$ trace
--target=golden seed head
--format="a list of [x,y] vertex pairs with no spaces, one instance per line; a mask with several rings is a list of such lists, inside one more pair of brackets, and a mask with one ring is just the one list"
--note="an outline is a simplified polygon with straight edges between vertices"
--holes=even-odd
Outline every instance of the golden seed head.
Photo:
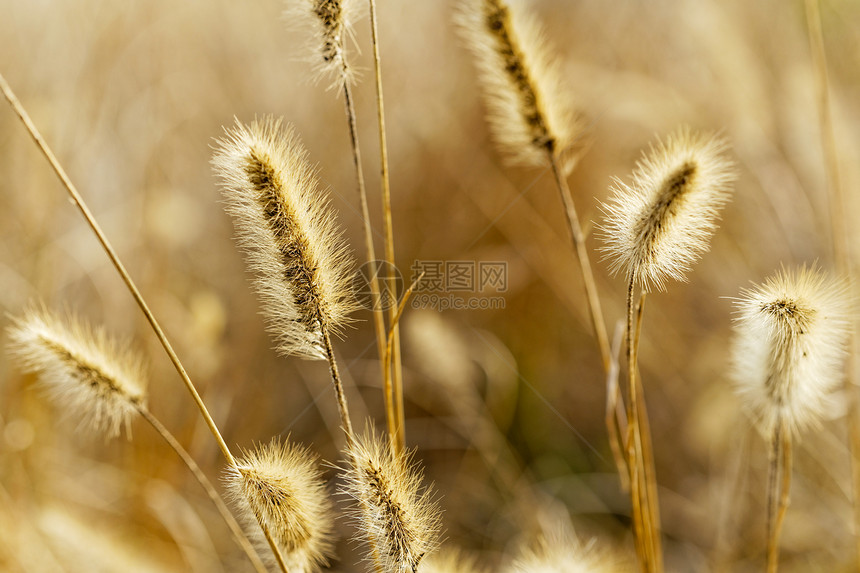
[[110,338],[103,329],[95,329],[73,316],[62,320],[44,308],[28,310],[9,327],[10,351],[25,371],[38,374],[40,383],[48,392],[51,397],[68,415],[79,417],[82,425],[104,433],[109,437],[117,436],[123,426],[130,436],[130,418],[145,401],[145,382],[143,361],[125,346]]
[[629,570],[624,563],[596,543],[594,538],[585,544],[571,532],[554,532],[552,535],[541,537],[534,546],[527,549],[518,557],[508,569],[508,573],[621,573]]
[[782,269],[762,285],[745,290],[736,301],[735,339],[733,345],[733,375],[736,391],[758,427],[766,435],[770,435],[779,423],[785,423],[789,430],[796,433],[818,423],[832,407],[832,392],[843,378],[842,370],[851,323],[851,304],[846,282],[834,278],[815,268],[802,267],[795,270]]
[[266,543],[256,523],[265,524],[278,545],[289,570],[305,573],[317,570],[327,563],[332,554],[333,511],[331,501],[314,455],[301,446],[275,440],[266,445],[262,445],[251,451],[246,451],[235,467],[227,468],[225,481],[231,496],[240,508],[249,527],[258,533],[257,543],[262,546]]
[[356,522],[371,546],[369,560],[378,559],[382,570],[388,572],[418,571],[423,559],[436,548],[440,525],[440,511],[429,488],[422,485],[422,473],[414,468],[410,454],[393,454],[387,441],[369,429],[348,448],[347,453],[350,463],[344,492],[357,501]]
[[692,133],[688,128],[681,128],[664,142],[660,141],[638,162],[629,185],[616,179],[612,188],[613,196],[602,207],[606,217],[601,229],[605,245],[602,250],[614,273],[635,274],[638,283],[646,290],[657,289],[664,290],[667,279],[683,281],[687,272],[708,248],[710,239],[716,229],[719,211],[729,200],[735,176],[732,163],[725,155],[728,146],[725,141],[712,135]]
[[480,566],[477,558],[455,549],[448,549],[444,547],[430,555],[422,565],[421,570],[422,573],[481,573],[487,570],[487,568]]
[[310,48],[306,58],[318,72],[319,76],[327,76],[332,81],[332,85],[341,86],[344,81],[351,82],[354,78],[354,71],[347,58],[347,39],[353,36],[352,25],[359,18],[361,6],[356,0],[298,0],[287,5],[286,17],[293,27],[303,31],[313,29],[313,37],[308,40]]
[[535,21],[526,14],[514,10],[503,0],[465,0],[460,4],[456,19],[461,35],[474,56],[487,109],[487,117],[495,142],[513,163],[532,166],[543,166],[548,164],[548,152],[557,154],[564,162],[583,133],[583,124],[568,104],[570,98],[562,88],[557,66],[548,54],[554,53],[546,47],[542,31]]
[[290,126],[282,127],[281,121],[268,118],[247,126],[238,122],[219,143],[212,162],[216,173],[221,179],[227,210],[233,217],[240,244],[246,253],[249,265],[256,276],[255,284],[271,334],[275,337],[278,352],[312,359],[325,359],[321,328],[337,332],[349,321],[349,314],[354,308],[350,287],[351,259],[324,194],[319,190],[315,173],[306,160],[307,154]]

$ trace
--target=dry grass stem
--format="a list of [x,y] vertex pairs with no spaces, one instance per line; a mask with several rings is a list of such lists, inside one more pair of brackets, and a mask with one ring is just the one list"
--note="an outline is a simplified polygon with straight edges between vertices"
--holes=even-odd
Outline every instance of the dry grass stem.
[[0,89],[59,178],[70,197],[85,219],[149,323],[177,372],[185,385],[225,458],[231,466],[234,462],[233,456],[185,369],[157,320],[86,204],[22,105],[0,73]]
[[[376,0],[368,0],[371,27],[375,77],[377,121],[379,135],[382,206],[385,240],[385,260],[391,269],[395,267],[395,253],[387,143],[380,52],[376,6]],[[399,325],[394,324],[395,305],[389,305],[389,328],[394,330],[393,350],[391,354],[392,368],[393,401],[395,405],[396,426],[402,429],[394,435],[394,444],[401,450],[405,448],[405,425],[402,363]],[[396,281],[394,276],[388,278],[386,290],[392,300],[397,300],[401,296],[396,291]]]
[[778,570],[779,558],[779,546],[782,528],[789,503],[792,457],[791,434],[787,432],[784,424],[778,422],[771,440],[771,445],[768,482],[767,503],[767,573],[774,573]]
[[146,407],[145,378],[143,360],[127,346],[118,343],[102,329],[95,329],[72,315],[63,320],[43,308],[29,311],[10,328],[10,350],[19,360],[26,371],[38,374],[40,382],[55,402],[64,409],[64,415],[79,417],[79,424],[111,437],[118,435],[122,426],[130,436],[132,415],[138,414],[147,421],[177,454],[204,490],[231,531],[238,544],[246,553],[257,571],[263,573],[267,570],[218,493],[194,460],[169,431]]
[[606,401],[605,422],[609,436],[609,442],[623,491],[629,492],[629,470],[624,452],[625,446],[621,436],[627,436],[627,426],[623,402],[621,398],[619,381],[620,371],[619,357],[621,348],[621,344],[624,334],[624,323],[619,321],[616,328],[611,349],[611,359],[609,371],[607,375],[606,390],[607,403]]

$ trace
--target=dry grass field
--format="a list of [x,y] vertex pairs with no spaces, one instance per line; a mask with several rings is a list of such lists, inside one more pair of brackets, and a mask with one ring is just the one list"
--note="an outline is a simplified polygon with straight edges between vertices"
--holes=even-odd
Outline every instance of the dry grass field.
[[[511,166],[493,143],[472,58],[452,22],[457,0],[416,2],[377,0],[397,265],[407,287],[420,269],[441,271],[440,281],[413,295],[401,319],[406,442],[436,495],[442,520],[441,551],[461,548],[486,571],[504,571],[524,547],[565,527],[618,571],[637,571],[630,498],[618,476],[605,425],[606,380],[551,169]],[[367,259],[342,95],[308,63],[312,34],[284,18],[283,0],[0,1],[0,69],[84,197],[167,333],[230,447],[239,452],[279,436],[304,445],[319,456],[337,514],[333,571],[369,571],[340,478],[345,446],[327,363],[276,354],[210,162],[223,128],[272,115],[293,124],[327,193],[358,266]],[[805,7],[801,0],[601,1],[520,1],[543,26],[569,101],[584,117],[586,149],[568,179],[583,226],[610,337],[625,320],[626,276],[612,276],[597,229],[615,176],[626,182],[648,145],[684,126],[725,138],[737,179],[709,248],[683,281],[648,295],[638,362],[651,427],[666,571],[763,571],[765,563],[769,444],[754,428],[730,380],[734,296],[784,267],[811,265],[836,273],[827,171]],[[134,421],[131,438],[107,439],[84,429],[3,351],[0,355],[0,571],[252,571],[248,561],[185,466],[146,424]],[[134,344],[148,360],[149,408],[168,426],[220,490],[225,461],[148,324],[61,184],[5,100],[0,114],[0,334],[35,301],[61,313],[68,309]],[[837,391],[836,407],[817,429],[803,433],[794,443],[791,497],[781,537],[781,572],[857,571],[846,394]],[[850,257],[860,243],[860,200],[860,2],[824,0],[821,16]],[[360,431],[368,418],[385,429],[381,372],[370,312],[361,308],[334,344],[354,423]],[[365,14],[348,43],[357,76],[353,89],[377,253],[384,252],[371,30]],[[506,283],[482,284],[480,270],[495,265]],[[462,302],[479,308],[438,308]]]

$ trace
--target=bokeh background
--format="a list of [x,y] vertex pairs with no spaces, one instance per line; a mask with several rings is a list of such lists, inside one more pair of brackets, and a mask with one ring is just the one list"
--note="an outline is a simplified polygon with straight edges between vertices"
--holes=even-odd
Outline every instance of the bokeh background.
[[[280,0],[165,0],[0,0],[0,68],[81,191],[162,323],[230,444],[246,448],[280,434],[310,446],[327,462],[338,462],[342,443],[326,365],[275,356],[209,165],[213,142],[236,117],[246,122],[270,113],[294,123],[319,171],[359,262],[364,256],[342,99],[311,71],[308,31],[289,27]],[[594,538],[622,562],[633,556],[629,504],[615,472],[604,426],[605,385],[551,172],[507,167],[489,139],[473,67],[451,24],[452,3],[378,1],[398,265],[407,278],[415,261],[504,261],[509,284],[501,310],[409,310],[402,321],[408,438],[444,508],[445,544],[475,552],[492,572],[550,520],[568,520],[582,539]],[[763,569],[767,449],[748,424],[727,377],[733,295],[784,265],[814,263],[833,269],[825,173],[803,2],[797,0],[605,1],[540,1],[525,4],[544,25],[566,80],[567,95],[588,118],[591,147],[569,179],[588,231],[598,222],[613,176],[627,178],[643,148],[680,125],[720,132],[730,141],[740,177],[711,249],[685,282],[648,297],[640,360],[653,434],[669,571],[757,571]],[[7,571],[249,571],[249,567],[184,467],[145,424],[135,424],[133,438],[110,441],[81,432],[0,354],[0,569]],[[213,479],[223,470],[221,456],[145,321],[42,156],[7,105],[0,105],[0,307],[4,326],[32,301],[74,311],[135,342],[150,359],[150,407],[175,432]],[[783,535],[783,571],[847,571],[856,568],[844,411],[805,439],[796,448],[792,500]],[[850,222],[856,219],[860,162],[860,2],[825,0],[822,11],[837,142]],[[380,374],[367,311],[336,346],[358,426],[366,416],[383,425]],[[355,27],[358,119],[375,227],[381,231],[377,138],[367,18]],[[611,277],[595,252],[597,278],[609,329],[624,316],[624,280]],[[336,571],[362,571],[353,527],[341,518]],[[327,468],[333,493],[337,471]]]

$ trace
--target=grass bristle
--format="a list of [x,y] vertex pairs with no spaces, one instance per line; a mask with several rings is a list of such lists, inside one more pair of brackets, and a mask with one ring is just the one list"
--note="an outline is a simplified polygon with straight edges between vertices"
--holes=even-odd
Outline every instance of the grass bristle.
[[816,424],[832,410],[832,392],[841,382],[844,375],[842,370],[851,323],[851,304],[846,283],[810,266],[797,269],[782,269],[762,284],[744,291],[735,302],[737,312],[733,348],[733,374],[736,392],[765,436],[770,436],[779,420],[784,421],[791,432],[796,433]]
[[117,436],[123,426],[129,435],[131,418],[145,401],[145,381],[143,361],[124,346],[109,337],[102,328],[95,329],[73,315],[62,319],[43,308],[35,308],[28,311],[9,328],[10,351],[25,371],[38,374],[40,383],[47,391],[53,401],[69,416],[80,418],[80,425],[113,437]]
[[349,321],[348,316],[354,307],[350,287],[351,260],[325,196],[319,189],[315,173],[308,163],[305,151],[291,127],[282,125],[281,121],[268,118],[247,126],[238,122],[219,143],[212,163],[222,182],[228,212],[233,216],[240,244],[246,251],[249,265],[256,275],[255,282],[270,332],[274,336],[279,353],[313,359],[326,359],[322,338],[323,324],[332,332],[337,332]]
[[357,525],[369,544],[368,561],[376,561],[384,572],[418,571],[425,557],[436,548],[440,525],[440,511],[429,488],[422,485],[422,473],[415,468],[410,453],[393,453],[387,440],[368,429],[347,451],[349,463],[345,492],[358,504],[355,512]]
[[564,157],[581,136],[584,127],[568,103],[570,98],[561,85],[559,74],[543,38],[543,33],[535,21],[526,14],[512,8],[503,0],[466,0],[460,4],[456,19],[460,33],[474,56],[487,108],[487,117],[495,142],[513,163],[534,166],[548,165],[548,152]]
[[[330,497],[316,462],[316,457],[303,447],[285,442],[274,441],[245,452],[234,468],[228,468],[225,480],[232,497],[252,529],[259,531],[257,523],[265,524],[278,545],[290,572],[304,573],[317,570],[327,564],[332,554],[333,511]],[[262,548],[266,541],[258,539],[258,543]]]

